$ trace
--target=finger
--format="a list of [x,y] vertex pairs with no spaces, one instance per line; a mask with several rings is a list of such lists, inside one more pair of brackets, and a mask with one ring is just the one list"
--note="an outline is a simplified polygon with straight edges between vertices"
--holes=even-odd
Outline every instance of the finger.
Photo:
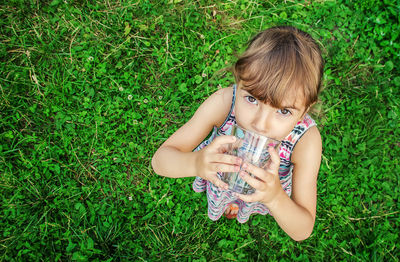
[[242,159],[238,157],[232,155],[224,154],[217,154],[214,162],[223,163],[234,165],[241,165],[242,163]]
[[233,195],[238,198],[244,201],[245,202],[257,202],[258,200],[256,198],[255,194],[245,195],[237,193],[234,193]]
[[218,187],[222,189],[227,190],[228,188],[228,184],[227,184],[218,178],[217,174],[212,174],[209,178],[208,180],[213,184]]
[[231,144],[222,144],[224,145],[220,145],[218,149],[218,152],[223,154],[225,153],[229,153],[227,152],[231,151],[232,147]]
[[243,140],[236,137],[234,137],[234,142],[227,144],[220,145],[219,149],[218,149],[220,153],[224,153],[232,151],[233,149],[237,149],[243,146],[244,141]]
[[241,171],[239,174],[242,179],[255,189],[258,190],[262,191],[264,188],[264,186],[263,181],[262,181],[256,177],[254,177],[247,173],[248,172]]
[[270,163],[268,167],[268,172],[270,172],[274,174],[278,173],[280,165],[280,158],[278,153],[277,150],[272,147],[270,147],[269,146],[268,151],[270,154]]
[[252,174],[260,180],[265,181],[267,181],[268,177],[268,173],[263,169],[253,165],[250,163],[247,162],[242,165],[242,170],[245,170],[247,173],[251,173]]
[[231,144],[235,142],[236,141],[236,137],[234,136],[223,135],[215,138],[209,146],[210,147],[213,149],[217,150],[222,146],[226,144]]
[[238,165],[232,165],[221,163],[211,163],[210,166],[210,170],[212,170],[214,172],[239,172],[240,168],[240,166]]

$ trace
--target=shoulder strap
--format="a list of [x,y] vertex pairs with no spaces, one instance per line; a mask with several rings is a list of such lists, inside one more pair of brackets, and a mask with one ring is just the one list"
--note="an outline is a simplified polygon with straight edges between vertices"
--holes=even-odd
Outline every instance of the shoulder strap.
[[237,86],[235,83],[233,86],[233,92],[232,103],[231,108],[229,114],[230,115],[231,115],[234,109],[236,97]]
[[281,159],[283,157],[290,161],[291,156],[292,151],[293,152],[295,146],[300,139],[306,132],[311,127],[316,125],[316,122],[307,114],[306,114],[303,120],[297,123],[296,125],[286,138],[282,141],[282,143],[281,147],[285,149],[285,151],[283,155],[281,155]]
[[235,83],[233,86],[233,91],[232,102],[231,107],[229,113],[226,118],[223,124],[219,127],[217,128],[220,129],[225,126],[227,122],[231,120],[231,122],[233,118],[234,120],[234,109],[236,97],[237,86]]

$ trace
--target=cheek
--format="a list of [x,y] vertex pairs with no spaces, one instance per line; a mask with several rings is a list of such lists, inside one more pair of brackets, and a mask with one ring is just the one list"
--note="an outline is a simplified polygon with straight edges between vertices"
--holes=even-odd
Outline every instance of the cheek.
[[244,112],[237,114],[235,116],[236,123],[240,126],[246,128],[248,128],[248,124],[251,120],[250,121],[248,117],[245,117],[245,114],[242,113]]
[[288,136],[295,126],[296,123],[291,122],[289,123],[283,123],[280,125],[280,129],[281,139],[283,139]]
[[246,109],[244,105],[239,101],[236,101],[235,106],[235,117],[236,121],[239,126],[245,127],[248,121],[248,117],[246,117]]
[[248,103],[243,100],[239,101],[236,101],[235,108],[235,114],[236,122],[241,126],[245,128],[249,128],[249,125],[253,120],[256,114],[256,109],[253,105],[249,105]]
[[289,134],[293,129],[295,125],[292,121],[287,121],[277,118],[275,118],[272,124],[272,126],[270,130],[270,134],[272,138],[273,137],[277,139],[282,140],[289,135]]

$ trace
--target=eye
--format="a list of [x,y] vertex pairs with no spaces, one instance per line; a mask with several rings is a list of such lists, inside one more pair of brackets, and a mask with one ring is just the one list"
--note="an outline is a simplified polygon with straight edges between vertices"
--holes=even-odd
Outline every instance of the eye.
[[285,109],[280,109],[279,108],[278,113],[284,116],[288,116],[292,114],[290,110],[283,108]]
[[252,96],[245,96],[246,101],[252,104],[257,104],[258,103],[256,98],[255,98]]

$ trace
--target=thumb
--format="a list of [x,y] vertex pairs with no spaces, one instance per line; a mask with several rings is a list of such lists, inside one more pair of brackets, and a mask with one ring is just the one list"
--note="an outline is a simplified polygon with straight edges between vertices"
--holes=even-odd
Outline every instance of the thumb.
[[217,150],[219,149],[223,146],[227,144],[231,144],[235,142],[236,141],[236,137],[234,136],[223,135],[215,138],[209,146],[213,149]]
[[272,173],[274,174],[278,173],[280,165],[280,158],[278,153],[277,150],[272,147],[270,147],[269,146],[268,151],[270,154],[270,163],[267,171]]

